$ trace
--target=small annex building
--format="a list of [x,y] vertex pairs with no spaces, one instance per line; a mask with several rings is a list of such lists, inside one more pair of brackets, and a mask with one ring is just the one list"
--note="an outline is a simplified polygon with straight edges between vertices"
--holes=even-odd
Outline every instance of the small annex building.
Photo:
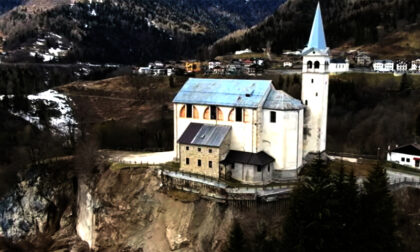
[[238,151],[230,151],[226,157],[221,163],[222,167],[226,170],[226,178],[232,178],[241,182],[249,184],[266,184],[272,182],[273,164],[275,159],[263,151],[258,153],[254,153]]
[[398,164],[408,166],[415,168],[420,169],[420,144],[408,144],[410,145],[406,145],[399,147],[398,147],[390,151],[387,156],[387,161],[398,163]]
[[228,153],[230,148],[231,132],[231,126],[201,124],[199,123],[191,123],[184,132],[178,141],[180,152],[180,154],[183,158],[180,163],[180,170],[185,172],[197,174],[215,178],[217,179],[225,177],[225,169],[219,169],[219,165],[220,161],[224,160]]

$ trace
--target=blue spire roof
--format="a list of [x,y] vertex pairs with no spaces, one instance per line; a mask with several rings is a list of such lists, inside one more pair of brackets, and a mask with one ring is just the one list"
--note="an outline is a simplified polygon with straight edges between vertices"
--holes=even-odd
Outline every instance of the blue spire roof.
[[310,38],[308,43],[307,48],[312,48],[320,50],[324,50],[327,49],[323,24],[321,12],[320,3],[318,2],[317,8],[312,28]]

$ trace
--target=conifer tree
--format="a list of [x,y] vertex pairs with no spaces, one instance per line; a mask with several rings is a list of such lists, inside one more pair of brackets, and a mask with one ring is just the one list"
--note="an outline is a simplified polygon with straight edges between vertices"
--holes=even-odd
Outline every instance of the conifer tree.
[[309,167],[305,177],[299,183],[292,194],[290,208],[284,224],[284,233],[282,241],[282,246],[285,251],[334,251],[332,240],[335,233],[335,227],[333,224],[333,218],[331,208],[331,200],[334,190],[331,175],[325,162],[318,160]]
[[357,245],[356,220],[358,216],[359,205],[358,188],[353,170],[347,177],[344,172],[344,167],[341,167],[340,172],[334,179],[335,189],[334,194],[332,197],[332,211],[336,235],[333,238],[334,247],[339,251],[357,251]]
[[364,184],[364,190],[361,195],[361,201],[359,231],[358,230],[359,236],[360,251],[397,251],[398,245],[398,241],[395,235],[394,204],[388,185],[388,180],[386,170],[378,164],[375,168],[369,175],[366,182]]

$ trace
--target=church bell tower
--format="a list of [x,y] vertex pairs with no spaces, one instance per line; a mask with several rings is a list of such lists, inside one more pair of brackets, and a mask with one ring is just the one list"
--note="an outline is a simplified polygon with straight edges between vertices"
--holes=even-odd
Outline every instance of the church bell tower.
[[320,4],[318,3],[309,41],[307,46],[303,51],[302,91],[301,98],[303,103],[306,107],[305,112],[304,151],[304,157],[309,153],[319,153],[326,150],[327,122],[328,99],[329,81],[329,66],[330,60],[329,49],[326,44]]

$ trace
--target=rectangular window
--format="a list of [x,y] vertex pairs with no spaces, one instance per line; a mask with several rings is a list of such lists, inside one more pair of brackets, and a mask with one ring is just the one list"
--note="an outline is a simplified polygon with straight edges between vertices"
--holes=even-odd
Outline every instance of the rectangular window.
[[408,159],[407,157],[406,162],[409,163],[410,161],[409,157]]
[[272,123],[276,123],[276,112],[275,111],[271,111],[270,114],[270,122]]
[[187,104],[187,118],[192,118],[192,105],[191,104]]
[[201,166],[201,160],[199,158],[197,164],[200,168]]
[[236,108],[236,122],[242,122],[242,108]]
[[186,165],[189,165],[190,161],[189,158],[186,158]]
[[212,153],[212,149],[209,149],[209,153]]
[[401,161],[404,162],[405,160],[404,156],[403,158],[402,156]]
[[257,171],[260,172],[262,171],[262,166],[257,166]]
[[188,151],[189,150],[189,146],[186,146],[186,150]]
[[209,168],[212,168],[212,161],[209,161]]
[[198,152],[201,152],[201,148],[198,148]]
[[416,160],[415,163],[415,167],[418,167],[416,168],[420,167],[420,160]]
[[211,120],[216,120],[217,116],[217,111],[216,106],[212,106],[210,107],[211,111]]

